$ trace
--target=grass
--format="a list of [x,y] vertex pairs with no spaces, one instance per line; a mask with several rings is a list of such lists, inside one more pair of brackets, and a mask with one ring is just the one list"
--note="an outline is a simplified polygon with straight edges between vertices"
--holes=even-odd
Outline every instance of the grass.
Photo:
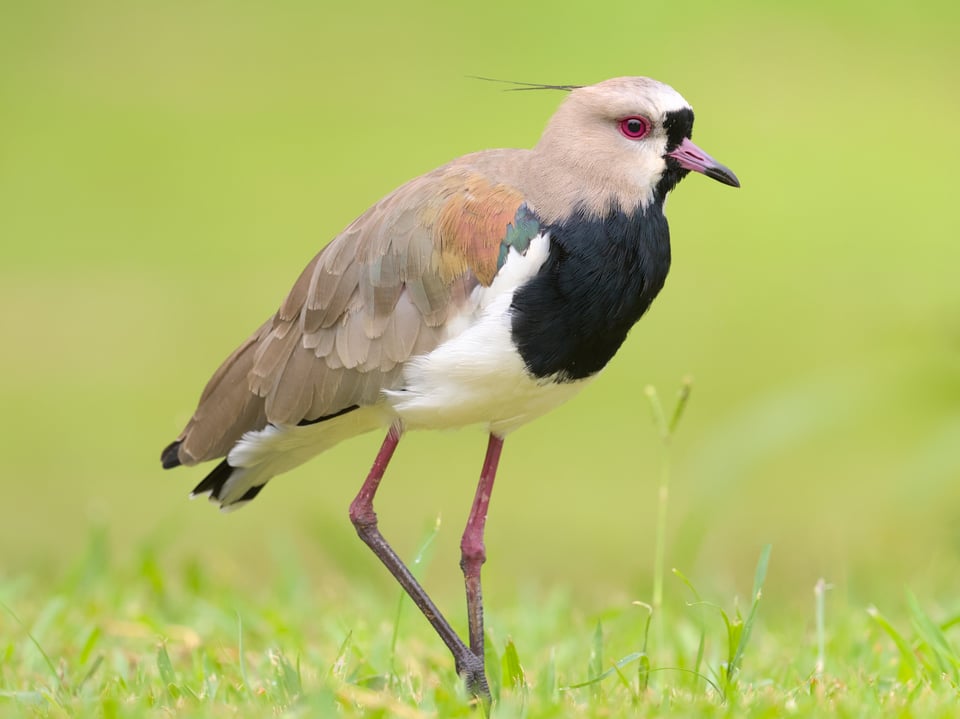
[[[78,565],[52,587],[38,586],[24,578],[7,578],[0,586],[4,607],[0,653],[0,715],[39,717],[240,716],[378,717],[475,716],[442,647],[422,620],[400,616],[393,598],[358,587],[337,601],[319,597],[316,588],[293,563],[258,589],[238,590],[235,582],[204,574],[191,562],[176,570],[160,571],[155,548],[142,547],[131,564],[117,563],[105,555],[105,535],[96,534]],[[530,595],[512,607],[490,608],[488,666],[497,717],[710,716],[774,717],[791,714],[854,717],[954,716],[960,683],[960,657],[955,646],[958,612],[935,615],[909,594],[905,613],[890,616],[873,607],[826,607],[811,595],[809,616],[764,620],[762,598],[769,548],[758,563],[753,594],[742,604],[735,598],[703,597],[681,573],[667,583],[663,645],[650,643],[649,607],[626,604],[588,615],[562,594]]]

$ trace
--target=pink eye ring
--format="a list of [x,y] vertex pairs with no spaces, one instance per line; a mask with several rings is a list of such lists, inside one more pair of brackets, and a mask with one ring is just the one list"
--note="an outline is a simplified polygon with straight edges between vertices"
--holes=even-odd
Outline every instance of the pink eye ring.
[[646,136],[650,129],[651,123],[647,118],[640,116],[630,116],[619,120],[619,129],[622,135],[627,138],[633,140],[638,140]]

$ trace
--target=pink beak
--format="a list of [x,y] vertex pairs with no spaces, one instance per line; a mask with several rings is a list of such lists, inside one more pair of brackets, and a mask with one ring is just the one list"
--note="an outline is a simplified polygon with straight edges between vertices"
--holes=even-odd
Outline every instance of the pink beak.
[[728,168],[714,160],[710,155],[703,151],[688,138],[684,138],[678,147],[667,155],[675,160],[685,169],[701,173],[724,184],[740,188],[740,182],[734,173]]

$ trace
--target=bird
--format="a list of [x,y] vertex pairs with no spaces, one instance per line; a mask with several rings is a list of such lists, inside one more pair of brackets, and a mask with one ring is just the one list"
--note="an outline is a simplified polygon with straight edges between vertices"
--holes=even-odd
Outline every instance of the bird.
[[[456,670],[476,700],[491,701],[485,672],[481,567],[486,560],[484,529],[504,439],[513,431],[571,399],[604,369],[665,284],[671,260],[670,235],[663,208],[668,195],[690,171],[739,188],[738,177],[691,141],[694,115],[691,105],[670,86],[646,77],[619,77],[588,85],[539,86],[567,93],[531,149],[491,149],[465,155],[406,183],[375,203],[321,249],[301,273],[275,313],[225,360],[204,387],[196,410],[178,437],[161,452],[164,469],[220,460],[192,491],[231,511],[254,500],[271,479],[298,466],[347,438],[379,429],[387,434],[347,513],[358,534],[402,586],[452,653]],[[467,609],[467,641],[459,636],[378,529],[374,498],[398,444],[406,431],[476,426],[488,434],[486,454],[460,545]]]

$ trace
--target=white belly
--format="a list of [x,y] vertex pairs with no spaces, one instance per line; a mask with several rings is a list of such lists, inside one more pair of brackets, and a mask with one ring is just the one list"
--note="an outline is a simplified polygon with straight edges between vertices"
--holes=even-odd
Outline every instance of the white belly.
[[529,374],[511,339],[510,307],[514,290],[535,274],[546,258],[549,250],[549,237],[540,235],[532,240],[524,256],[511,250],[507,261],[489,288],[478,288],[475,308],[462,318],[452,336],[432,352],[409,361],[404,370],[405,389],[385,392],[387,401],[407,428],[437,429],[461,427],[474,424],[485,424],[493,432],[502,435],[547,412],[574,396],[588,381],[558,383],[549,379],[539,380]]
[[429,354],[411,361],[404,370],[406,389],[387,392],[387,401],[408,428],[435,429],[461,427],[479,423],[488,425],[491,431],[502,435],[547,412],[574,396],[587,382],[558,383],[548,380],[537,380],[528,373],[510,338],[510,295],[504,295],[491,305],[476,324]]

